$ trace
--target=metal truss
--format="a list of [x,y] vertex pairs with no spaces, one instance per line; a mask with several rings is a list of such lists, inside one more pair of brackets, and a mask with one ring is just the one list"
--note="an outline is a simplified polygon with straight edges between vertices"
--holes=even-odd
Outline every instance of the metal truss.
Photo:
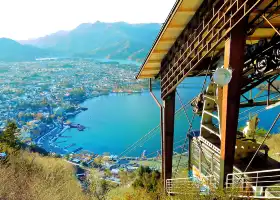
[[239,0],[225,0],[218,10],[215,10],[215,6],[209,13],[212,13],[212,17],[209,19],[204,19],[198,28],[192,31],[189,35],[188,40],[184,41],[181,41],[183,48],[179,51],[171,59],[168,63],[167,66],[163,66],[164,69],[161,74],[162,86],[161,85],[162,93],[163,100],[168,94],[174,90],[177,86],[191,71],[197,67],[199,63],[213,51],[226,38],[234,27],[243,19],[257,6],[263,1],[261,0],[244,0],[241,4]]

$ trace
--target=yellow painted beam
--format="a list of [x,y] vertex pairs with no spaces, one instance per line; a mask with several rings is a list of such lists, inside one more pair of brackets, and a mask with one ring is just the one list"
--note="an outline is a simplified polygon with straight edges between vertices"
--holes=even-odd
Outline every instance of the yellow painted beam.
[[170,24],[169,23],[168,28],[177,29],[181,29],[185,28],[186,25],[180,24]]
[[187,8],[180,7],[177,11],[178,12],[183,12],[187,13],[191,15],[194,15],[196,11],[196,10],[191,9]]
[[165,54],[169,51],[167,50],[153,50],[153,52],[152,53]]
[[271,36],[249,36],[248,35],[247,40],[257,40],[266,39],[270,39],[273,37]]
[[154,78],[156,74],[151,74],[149,75],[140,75],[139,78]]
[[157,67],[158,68],[146,68],[146,66],[143,70],[143,72],[150,71],[159,71],[161,69]]
[[162,61],[160,60],[149,60],[148,62],[149,64],[156,63],[160,63]]
[[146,69],[151,69],[155,70],[160,68],[161,67],[156,67],[148,65],[147,65],[143,68]]

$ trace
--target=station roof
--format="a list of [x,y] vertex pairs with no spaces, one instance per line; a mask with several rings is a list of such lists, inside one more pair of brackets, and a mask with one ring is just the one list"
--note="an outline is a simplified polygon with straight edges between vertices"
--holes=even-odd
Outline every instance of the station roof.
[[[154,43],[142,65],[141,68],[136,77],[138,79],[149,78],[153,78],[157,76],[160,70],[161,62],[175,42],[178,37],[184,29],[188,24],[204,0],[177,0],[168,16],[159,33]],[[258,42],[259,40],[267,38],[272,38],[276,31],[265,21],[262,25],[255,30],[253,34],[247,37],[246,44],[253,44]],[[263,0],[263,2],[250,14],[249,18],[249,22],[263,10],[264,10],[271,1],[272,0]],[[274,15],[269,18],[270,23],[274,26],[278,28],[280,27],[280,13],[274,13]],[[223,48],[224,44],[222,43],[217,47],[217,51]]]

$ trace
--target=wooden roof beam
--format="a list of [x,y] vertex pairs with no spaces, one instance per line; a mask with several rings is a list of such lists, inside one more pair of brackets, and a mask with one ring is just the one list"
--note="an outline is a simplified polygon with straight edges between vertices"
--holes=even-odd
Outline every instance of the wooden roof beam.
[[[251,15],[255,15],[260,14],[264,12],[263,10],[254,10],[251,14]],[[273,12],[275,14],[280,14],[280,11],[279,10],[274,12],[273,9],[269,9],[269,10],[265,12],[268,13]]]
[[149,64],[153,64],[160,63],[162,61],[158,59],[153,59],[155,60],[149,60],[148,62]]
[[183,24],[169,24],[167,28],[170,29],[184,29],[185,27],[185,25]]
[[155,76],[155,74],[149,74],[147,75],[141,75],[138,77],[143,78],[154,78]]
[[149,67],[148,68],[146,67],[143,69],[146,71],[153,71],[160,70],[160,67],[153,67],[155,68]]
[[[279,17],[279,21],[276,22],[272,22],[273,26],[277,28],[280,28],[280,15]],[[271,28],[271,26],[266,22],[263,23],[263,24],[258,27],[262,28]]]
[[172,37],[168,38],[163,38],[159,41],[162,43],[172,43],[177,40],[175,39],[177,38],[170,38]]
[[266,39],[270,39],[273,37],[271,36],[248,36],[246,40],[259,40]]
[[182,12],[187,13],[191,15],[194,15],[196,11],[196,10],[191,9],[187,8],[180,7],[177,11],[178,12]]
[[153,50],[153,53],[161,54],[165,54],[169,51],[167,50]]

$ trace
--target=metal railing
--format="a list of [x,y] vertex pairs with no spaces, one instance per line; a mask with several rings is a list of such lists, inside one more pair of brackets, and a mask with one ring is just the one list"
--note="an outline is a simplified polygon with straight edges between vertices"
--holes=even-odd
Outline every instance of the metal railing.
[[275,169],[273,170],[269,170],[249,172],[237,173],[227,174],[226,184],[227,193],[231,193],[233,196],[245,198],[271,199],[280,199],[280,169]]
[[167,179],[166,182],[166,192],[170,195],[184,194],[193,195],[198,195],[209,194],[209,193],[211,189],[216,187],[216,182],[213,176],[207,176],[209,177],[204,177],[199,179],[194,177],[190,178],[183,178]]

